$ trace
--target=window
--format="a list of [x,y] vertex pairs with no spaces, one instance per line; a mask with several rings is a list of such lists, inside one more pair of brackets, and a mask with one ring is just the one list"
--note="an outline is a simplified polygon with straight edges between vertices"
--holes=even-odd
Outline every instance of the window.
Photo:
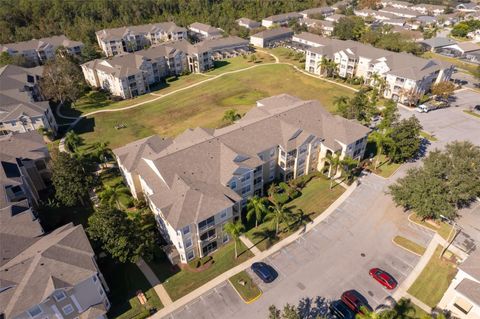
[[103,296],[104,294],[104,289],[103,291],[102,287],[100,287],[99,290],[98,289],[100,295]]
[[225,243],[229,241],[229,237],[228,234],[224,234],[223,239],[223,243]]
[[75,311],[74,310],[73,306],[70,304],[67,305],[62,308],[63,313],[66,315],[68,315]]
[[194,258],[195,256],[194,251],[191,251],[187,253],[187,259],[188,261]]
[[251,188],[250,185],[248,185],[242,189],[242,194],[244,194],[248,192],[250,192]]
[[225,211],[221,213],[220,218],[222,219],[226,218],[227,214],[227,212]]
[[214,216],[212,216],[205,220],[200,222],[198,225],[199,229],[201,230],[208,227],[209,227],[215,224]]
[[66,296],[64,292],[62,291],[55,291],[53,294],[54,297],[57,302],[62,300],[66,298]]
[[193,239],[189,238],[186,240],[185,247],[186,248],[188,248],[192,246],[192,240]]
[[250,173],[249,173],[245,176],[245,180],[248,181],[249,180],[251,176],[250,177]]
[[93,277],[93,282],[97,282],[97,277],[95,274]]
[[186,235],[190,233],[190,228],[189,226],[185,226],[182,230],[183,234]]
[[275,149],[274,148],[270,150],[270,157],[273,157],[275,154]]
[[35,317],[41,314],[42,313],[43,313],[42,309],[37,305],[38,306],[35,306],[29,309],[28,312],[31,317]]
[[235,189],[237,186],[236,181],[232,181],[230,184],[230,188],[233,189]]

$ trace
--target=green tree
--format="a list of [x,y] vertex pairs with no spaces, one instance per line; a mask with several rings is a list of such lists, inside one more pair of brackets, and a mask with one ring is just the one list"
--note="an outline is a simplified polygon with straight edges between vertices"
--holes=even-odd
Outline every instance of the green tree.
[[399,118],[398,108],[396,103],[392,100],[387,100],[381,112],[382,116],[382,119],[379,124],[378,127],[380,130],[384,130],[389,129],[392,127],[393,123],[397,122]]
[[415,116],[411,116],[410,118],[402,120],[393,124],[389,133],[389,137],[391,138],[391,142],[388,147],[388,155],[391,160],[395,162],[403,162],[416,156],[420,150],[422,138],[421,139],[420,134],[422,127],[419,121]]
[[88,227],[86,230],[90,238],[100,243],[102,248],[114,258],[123,263],[130,262],[136,263],[141,256],[147,260],[152,260],[155,243],[155,231],[151,226],[151,220],[144,217],[136,219],[129,219],[126,213],[111,207],[100,206],[88,219]]
[[245,229],[244,225],[242,224],[240,220],[236,221],[238,222],[227,222],[224,226],[223,228],[226,233],[234,239],[235,251],[235,259],[237,259],[238,258],[237,245],[239,238],[244,231]]
[[106,163],[108,160],[108,155],[109,157],[112,153],[112,152],[110,148],[108,148],[108,142],[97,142],[92,145],[94,150],[93,151],[94,156],[102,163]]
[[340,166],[345,175],[345,179],[346,181],[350,181],[354,178],[355,170],[358,166],[359,162],[356,160],[348,156],[345,156],[342,160]]
[[473,75],[476,79],[480,81],[480,65],[476,67],[473,73]]
[[443,81],[432,85],[431,90],[432,94],[438,96],[445,98],[446,98],[450,97],[453,93],[455,89],[455,86],[452,82],[448,81]]
[[333,104],[336,108],[338,110],[348,107],[350,100],[347,96],[335,96],[333,100]]
[[258,223],[262,221],[264,217],[267,213],[266,199],[256,196],[254,196],[248,200],[247,207],[247,214],[246,216],[249,221],[253,218],[255,218],[255,228],[259,227],[258,226]]
[[67,146],[70,151],[76,152],[78,148],[79,145],[81,145],[82,141],[81,137],[72,130],[70,130],[66,133],[65,138],[65,146]]
[[128,208],[128,203],[132,203],[131,195],[129,189],[124,185],[122,183],[112,186],[107,185],[103,191],[99,193],[99,197],[103,205],[114,207],[121,210]]
[[225,112],[223,118],[224,121],[228,123],[232,123],[240,119],[241,117],[241,115],[234,109],[230,109],[226,111]]
[[285,222],[289,222],[292,218],[292,212],[290,208],[281,203],[275,201],[271,203],[273,204],[270,208],[266,216],[267,219],[271,219],[275,226],[275,235],[279,236],[278,235],[279,231],[280,223]]
[[334,36],[342,40],[354,40],[358,41],[366,31],[366,26],[363,18],[356,16],[346,16],[348,17],[343,17],[338,20],[334,25],[333,36]]
[[66,206],[74,206],[80,203],[85,207],[85,200],[88,196],[90,188],[92,185],[92,180],[86,173],[81,163],[76,159],[67,153],[60,152],[53,157],[52,174],[52,180],[55,190],[55,197]]
[[7,53],[9,52],[1,52],[0,55],[0,67],[10,64],[19,65],[17,66],[25,67],[29,66],[29,65],[26,59],[21,55],[16,55],[12,56]]
[[336,75],[338,65],[334,61],[323,56],[320,62],[319,61],[319,65],[321,69],[321,73],[327,76],[328,77],[332,77]]
[[99,53],[99,52],[95,46],[89,44],[85,44],[81,51],[81,59],[85,64],[85,62],[100,58],[103,55]]
[[393,141],[389,135],[388,132],[384,131],[375,131],[368,135],[368,140],[375,143],[377,152],[376,151],[376,156],[374,168],[376,170],[378,167],[381,157],[385,152],[385,148],[393,143]]
[[40,81],[40,85],[43,95],[47,98],[60,103],[69,102],[74,103],[80,96],[84,94],[86,87],[82,71],[76,62],[67,54],[57,54],[55,59],[49,60],[44,66],[42,78]]
[[342,161],[340,158],[340,154],[336,153],[332,154],[328,154],[326,157],[329,164],[330,165],[328,175],[330,178],[330,189],[334,188],[333,187],[334,178],[340,166]]
[[368,96],[366,94],[365,90],[360,90],[355,93],[354,97],[348,100],[349,104],[340,104],[337,109],[340,115],[348,119],[356,119],[359,121],[366,121],[368,116],[369,112],[370,105]]

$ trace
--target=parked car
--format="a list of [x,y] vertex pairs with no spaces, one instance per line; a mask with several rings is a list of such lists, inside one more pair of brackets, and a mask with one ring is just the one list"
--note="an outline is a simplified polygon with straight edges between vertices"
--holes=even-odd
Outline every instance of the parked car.
[[331,303],[329,307],[330,311],[334,318],[341,319],[355,319],[356,314],[341,300],[336,300]]
[[474,111],[480,112],[480,104],[476,105],[475,105],[473,109],[474,109]]
[[252,264],[251,269],[263,282],[268,283],[272,282],[278,275],[278,273],[269,265],[265,263],[261,262],[257,262]]
[[368,304],[368,302],[365,297],[361,295],[358,291],[354,290],[349,290],[345,292],[341,295],[341,299],[350,309],[356,313],[360,313],[365,314],[365,310],[369,312],[373,311],[372,307]]
[[370,276],[371,276],[382,285],[386,288],[391,290],[392,289],[396,288],[397,284],[396,280],[390,274],[383,270],[379,268],[371,268],[369,272]]

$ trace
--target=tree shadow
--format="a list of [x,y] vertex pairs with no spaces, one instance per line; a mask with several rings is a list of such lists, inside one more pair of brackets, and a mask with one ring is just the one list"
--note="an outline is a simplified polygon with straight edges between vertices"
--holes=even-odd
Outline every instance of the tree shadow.
[[329,309],[330,301],[323,297],[317,296],[314,298],[307,297],[300,299],[297,308],[300,318],[304,319],[329,318]]
[[267,228],[263,228],[257,230],[253,232],[253,236],[259,237],[263,238],[256,242],[254,242],[254,246],[258,246],[259,244],[264,242],[267,248],[271,247],[274,243],[274,239],[277,237],[276,233],[274,229]]
[[94,132],[95,124],[95,118],[91,117],[93,118],[83,118],[79,121],[75,127],[75,131],[77,134],[81,134],[85,133]]
[[232,63],[229,62],[224,60],[220,60],[218,61],[214,61],[214,69],[223,68],[221,67],[226,67],[228,65]]

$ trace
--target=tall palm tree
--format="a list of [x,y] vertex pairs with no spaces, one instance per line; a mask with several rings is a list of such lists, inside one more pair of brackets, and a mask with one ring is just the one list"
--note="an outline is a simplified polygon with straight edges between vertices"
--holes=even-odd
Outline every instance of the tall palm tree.
[[81,139],[79,135],[78,135],[72,130],[71,130],[67,132],[65,136],[65,144],[71,151],[75,152],[80,144],[81,143]]
[[115,207],[121,210],[126,208],[122,201],[123,200],[128,200],[130,196],[130,192],[127,187],[122,184],[120,184],[113,186],[106,186],[104,190],[98,194],[102,203],[110,206]]
[[385,147],[392,144],[393,142],[388,133],[388,131],[374,131],[376,132],[372,132],[369,136],[368,139],[376,144],[377,150],[377,157],[375,163],[375,167],[374,165],[375,171],[378,167],[379,161],[381,156],[384,152]]
[[245,228],[243,224],[242,224],[240,220],[236,221],[238,222],[228,222],[224,225],[223,230],[230,236],[234,239],[235,251],[235,259],[239,258],[238,257],[237,247],[237,243],[241,234],[244,232]]
[[278,235],[279,231],[279,227],[280,223],[285,221],[286,222],[290,221],[292,217],[292,214],[291,209],[283,204],[275,202],[272,202],[273,204],[268,212],[266,217],[274,222],[275,226],[275,235]]
[[108,147],[109,142],[97,142],[93,144],[94,149],[94,153],[97,158],[102,162],[100,163],[106,163],[108,158],[107,156],[111,154],[111,150]]
[[327,77],[333,77],[336,72],[337,68],[338,65],[332,60],[325,57],[322,57],[321,61],[319,63],[320,69],[321,67],[321,72],[322,74],[326,74]]
[[336,153],[332,154],[328,154],[327,156],[327,159],[330,165],[329,169],[328,176],[331,180],[330,181],[330,189],[332,189],[333,185],[334,176],[335,176],[341,163],[340,154]]
[[386,79],[382,76],[376,72],[372,74],[370,78],[372,80],[370,84],[374,87],[378,89],[378,91],[382,96],[386,83]]
[[358,160],[356,160],[348,156],[346,156],[342,159],[340,167],[345,174],[346,181],[347,180],[348,181],[352,179],[354,175],[354,169],[358,167]]
[[247,220],[252,220],[250,219],[255,218],[255,228],[259,227],[258,226],[258,222],[261,222],[266,214],[267,213],[266,200],[265,198],[257,197],[259,196],[254,196],[248,200],[247,207]]

